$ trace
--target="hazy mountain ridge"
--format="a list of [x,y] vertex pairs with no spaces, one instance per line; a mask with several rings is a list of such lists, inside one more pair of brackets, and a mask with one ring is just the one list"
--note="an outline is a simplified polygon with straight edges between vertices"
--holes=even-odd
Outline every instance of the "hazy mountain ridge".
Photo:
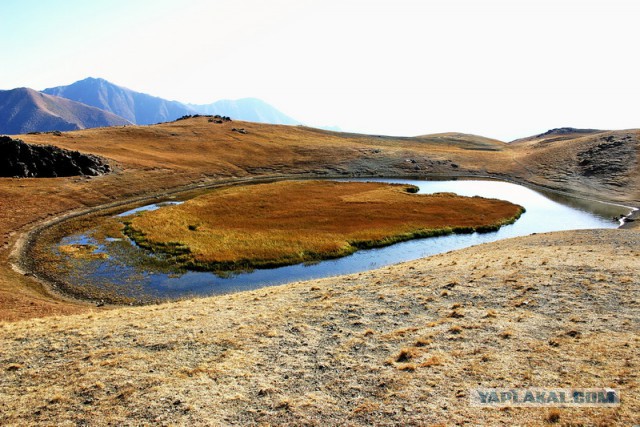
[[302,123],[286,115],[260,99],[254,98],[244,98],[236,100],[222,100],[209,104],[200,105],[188,104],[189,107],[201,114],[222,115],[229,116],[235,119],[252,122],[278,124],[295,125]]
[[176,101],[171,101],[125,88],[100,78],[87,78],[67,86],[61,86],[44,89],[44,93],[66,98],[102,109],[122,117],[136,124],[145,125],[171,121],[186,115],[205,114],[229,116],[234,119],[262,123],[298,125],[298,121],[286,115],[264,101],[254,98],[247,98],[236,100],[222,100],[209,104],[186,104]]
[[59,96],[99,108],[122,117],[136,124],[145,125],[175,120],[176,118],[194,113],[194,110],[176,101],[170,101],[128,89],[111,83],[101,78],[88,78],[66,86],[61,86],[44,89],[43,93]]
[[57,130],[66,131],[97,127],[116,126],[131,124],[128,120],[106,111],[67,99],[41,93],[29,88],[18,88],[13,90],[0,91],[0,133],[13,134],[19,134],[36,131],[44,132]]

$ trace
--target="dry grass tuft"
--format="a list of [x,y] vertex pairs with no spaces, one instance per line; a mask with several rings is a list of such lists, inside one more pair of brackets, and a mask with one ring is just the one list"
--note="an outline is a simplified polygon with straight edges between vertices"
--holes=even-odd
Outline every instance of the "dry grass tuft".
[[544,420],[548,423],[552,423],[552,424],[560,422],[561,412],[559,409],[555,408],[549,410]]
[[451,327],[450,327],[448,331],[452,334],[461,334],[463,330],[463,329],[461,326],[455,325]]
[[407,362],[411,360],[419,355],[419,352],[414,348],[405,348],[400,351],[400,352],[395,358],[395,362],[400,363]]
[[492,309],[488,309],[484,317],[487,318],[494,318],[498,317],[498,312]]
[[431,336],[424,336],[426,337],[421,337],[417,339],[414,345],[416,346],[414,347],[422,347],[427,346],[433,343],[433,341],[431,338]]
[[513,337],[514,335],[514,334],[513,330],[509,329],[502,331],[498,336],[503,339],[509,339]]
[[435,355],[430,357],[424,361],[420,363],[420,367],[427,367],[443,365],[444,363],[444,359],[440,356]]

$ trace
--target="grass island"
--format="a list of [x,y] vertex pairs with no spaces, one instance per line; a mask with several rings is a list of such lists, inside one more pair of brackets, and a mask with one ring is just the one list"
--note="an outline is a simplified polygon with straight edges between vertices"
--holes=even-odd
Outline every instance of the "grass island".
[[415,186],[369,182],[301,181],[282,181],[273,183],[225,188],[196,197],[181,204],[137,215],[126,221],[125,233],[142,247],[174,257],[177,264],[188,269],[221,271],[276,267],[345,256],[363,248],[379,247],[410,239],[450,234],[495,231],[503,225],[512,223],[524,212],[524,208],[506,201],[476,197],[464,197],[449,193],[419,195]]

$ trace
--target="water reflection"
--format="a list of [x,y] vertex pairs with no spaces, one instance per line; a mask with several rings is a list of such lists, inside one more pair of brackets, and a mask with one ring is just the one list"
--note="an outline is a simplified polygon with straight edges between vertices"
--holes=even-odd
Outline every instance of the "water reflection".
[[[369,179],[369,181],[413,184],[420,188],[419,193],[452,192],[466,196],[479,196],[507,200],[524,206],[527,210],[518,221],[493,233],[454,235],[408,241],[383,248],[359,251],[347,257],[310,264],[304,264],[237,274],[224,278],[208,272],[186,272],[182,274],[133,267],[130,259],[148,256],[143,251],[126,241],[88,242],[87,235],[75,235],[64,238],[60,244],[89,243],[99,246],[97,250],[108,252],[109,259],[96,259],[76,260],[73,268],[65,280],[78,287],[90,282],[92,286],[116,291],[119,295],[140,298],[175,298],[193,295],[210,295],[257,288],[291,282],[359,272],[496,240],[544,232],[574,229],[597,228],[615,228],[619,224],[611,218],[629,211],[623,207],[542,192],[518,185],[501,181],[479,180],[428,181],[400,179]],[[157,209],[160,205],[150,205],[124,213],[128,215],[145,210]]]

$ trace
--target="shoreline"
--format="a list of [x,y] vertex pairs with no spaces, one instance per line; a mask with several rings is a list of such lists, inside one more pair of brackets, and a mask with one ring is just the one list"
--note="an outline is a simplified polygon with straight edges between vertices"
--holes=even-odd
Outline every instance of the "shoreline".
[[[47,292],[46,297],[60,298],[69,302],[93,305],[103,305],[105,301],[87,298],[82,295],[69,291],[69,286],[54,277],[38,269],[35,265],[36,261],[33,252],[41,235],[45,232],[68,221],[76,220],[83,217],[122,208],[130,209],[154,202],[169,200],[195,192],[204,192],[219,188],[266,183],[285,180],[344,179],[345,175],[315,174],[261,176],[234,178],[207,183],[195,183],[161,192],[149,194],[96,206],[78,211],[72,211],[40,223],[21,235],[16,241],[9,257],[11,268],[20,274],[30,277],[39,282]],[[447,180],[468,179],[502,181],[539,189],[557,194],[630,209],[625,218],[640,214],[640,209],[613,202],[596,200],[586,197],[556,190],[530,183],[523,183],[516,179],[484,175],[462,174],[451,175],[437,174],[430,175],[400,174],[394,176],[390,174],[384,176],[377,174],[373,175],[349,177],[350,178],[372,179],[381,178],[398,179]],[[635,221],[626,223],[617,228],[632,229],[638,227]],[[116,307],[130,305],[130,303],[124,303],[108,304]]]

